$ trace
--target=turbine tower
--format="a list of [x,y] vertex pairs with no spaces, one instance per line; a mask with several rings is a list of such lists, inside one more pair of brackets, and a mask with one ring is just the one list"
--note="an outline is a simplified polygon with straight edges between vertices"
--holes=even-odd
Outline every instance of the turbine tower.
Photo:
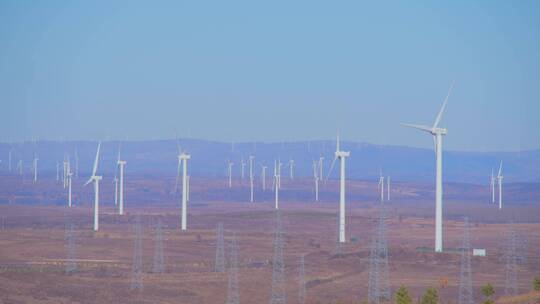
[[502,171],[502,162],[501,160],[499,170],[497,175],[497,179],[499,194],[499,210],[502,209],[502,182],[503,178]]
[[384,202],[384,184],[385,186],[384,180],[384,176],[382,175],[382,171],[380,171],[379,181],[378,185],[380,192],[380,201],[381,203]]
[[94,195],[95,193],[94,202],[94,231],[98,231],[99,229],[99,182],[102,178],[102,176],[98,176],[96,175],[98,167],[101,142],[99,142],[98,145],[96,155],[94,162],[92,174],[88,181],[83,185],[85,186],[93,182],[94,184]]
[[243,183],[244,178],[244,174],[245,168],[246,163],[245,162],[243,156],[241,158],[241,179]]
[[190,155],[182,151],[179,157],[182,163],[182,200],[181,223],[181,230],[185,231],[187,228],[187,189],[188,185],[187,174],[187,161],[190,159]]
[[254,185],[253,166],[253,162],[254,156],[250,155],[249,158],[249,170],[250,188],[250,202],[253,202],[254,200]]
[[390,176],[387,176],[387,201],[390,201]]
[[37,154],[34,154],[33,163],[33,169],[34,173],[33,182],[34,184],[37,183],[38,172],[37,166],[38,168],[38,160],[39,160],[36,155]]
[[492,167],[491,173],[490,184],[491,190],[491,194],[492,200],[491,200],[494,205],[495,201],[495,179],[493,171],[493,169]]
[[119,215],[123,215],[124,213],[124,168],[127,162],[121,159],[121,147],[120,145],[118,153],[117,164],[119,168],[119,173],[120,177],[118,182],[119,184],[118,194],[118,198],[119,210],[118,208]]
[[229,188],[232,188],[232,168],[234,164],[234,163],[229,160],[228,163],[228,177],[229,179],[228,184]]
[[68,188],[68,207],[72,207],[72,180],[73,174],[72,172],[68,172],[67,178]]
[[291,159],[289,161],[290,178],[292,181],[294,178],[294,161],[295,160]]
[[436,216],[435,247],[435,252],[443,252],[443,237],[442,224],[443,219],[442,212],[443,214],[442,198],[443,194],[442,181],[442,137],[447,134],[447,129],[439,127],[440,122],[446,106],[448,99],[454,84],[453,82],[447,94],[447,95],[439,112],[432,127],[420,125],[408,124],[402,124],[402,125],[430,133],[434,137],[436,160]]
[[345,164],[346,158],[350,156],[350,151],[340,151],[339,132],[337,135],[335,156],[326,180],[328,180],[328,178],[331,173],[336,160],[339,159],[340,161],[340,193],[339,216],[339,242],[343,244],[346,240],[345,233],[345,181],[346,183],[345,176],[345,168],[346,168]]
[[319,200],[319,183],[318,168],[317,161],[313,161],[313,173],[315,189],[315,201],[318,202]]
[[267,166],[265,166],[261,164],[262,171],[261,173],[262,181],[262,185],[263,191],[266,191],[266,172]]
[[279,208],[279,191],[280,177],[280,173],[276,161],[274,161],[274,180],[275,198],[275,209],[278,210]]

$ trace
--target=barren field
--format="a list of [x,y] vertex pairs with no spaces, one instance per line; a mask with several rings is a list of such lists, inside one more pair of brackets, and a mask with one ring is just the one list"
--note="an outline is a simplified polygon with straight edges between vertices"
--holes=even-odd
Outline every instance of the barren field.
[[[255,203],[246,202],[248,188],[238,184],[230,191],[223,180],[194,180],[192,186],[192,201],[189,207],[187,233],[179,230],[178,195],[169,193],[173,180],[153,181],[142,178],[128,182],[126,189],[126,216],[117,216],[112,201],[111,184],[103,182],[100,231],[95,234],[92,229],[91,187],[83,188],[76,186],[77,204],[70,209],[63,205],[64,197],[63,189],[52,180],[26,186],[11,178],[3,178],[1,194],[6,203],[0,206],[3,228],[0,234],[0,303],[225,303],[227,291],[227,273],[213,273],[216,244],[216,224],[224,223],[226,244],[234,231],[239,241],[240,267],[239,275],[241,303],[267,303],[270,297],[272,269],[274,213],[272,191],[257,190]],[[391,286],[393,292],[401,285],[406,285],[416,299],[427,287],[439,288],[443,303],[457,302],[460,258],[459,249],[463,233],[463,216],[467,215],[471,222],[471,244],[473,248],[486,248],[488,256],[472,258],[473,281],[476,299],[481,300],[480,286],[490,281],[495,287],[497,297],[504,294],[505,271],[504,248],[506,231],[512,220],[515,228],[527,241],[522,253],[526,259],[519,267],[518,278],[521,293],[531,291],[534,276],[540,275],[540,204],[536,201],[523,199],[520,204],[510,204],[501,211],[489,203],[489,196],[481,186],[470,186],[461,200],[458,186],[449,186],[445,208],[444,237],[446,253],[437,254],[430,252],[434,242],[434,209],[430,188],[396,183],[390,202],[386,202]],[[311,184],[307,181],[284,183],[281,203],[285,236],[285,256],[288,303],[296,303],[298,295],[298,268],[300,256],[305,255],[308,303],[361,303],[367,296],[370,245],[377,219],[376,184],[371,182],[349,182],[350,193],[347,209],[347,238],[351,241],[337,248],[337,195],[335,183],[328,183],[321,195],[323,202],[317,203],[309,202],[312,195]],[[134,242],[133,224],[137,213],[143,222],[143,291],[130,291]],[[159,217],[165,225],[165,246],[166,274],[151,273],[154,253],[155,224]],[[66,254],[65,228],[67,223],[75,224],[77,272],[65,275]],[[40,202],[32,204],[32,197]]]

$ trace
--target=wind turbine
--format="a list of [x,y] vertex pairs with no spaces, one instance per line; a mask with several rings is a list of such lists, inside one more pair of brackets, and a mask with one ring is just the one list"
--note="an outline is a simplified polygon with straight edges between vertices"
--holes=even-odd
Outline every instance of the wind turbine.
[[94,195],[95,193],[94,202],[94,231],[98,231],[99,229],[99,182],[102,178],[102,176],[100,176],[96,175],[98,167],[101,142],[99,142],[98,145],[96,155],[94,162],[92,174],[89,179],[84,185],[85,186],[91,183],[92,181],[94,184]]
[[442,201],[443,192],[442,183],[442,136],[447,135],[447,129],[438,127],[445,109],[446,105],[454,84],[452,83],[446,97],[432,127],[412,124],[402,124],[402,125],[420,130],[429,133],[434,137],[436,160],[436,209],[435,252],[443,252],[443,237],[442,224],[443,218],[442,214],[443,210]]
[[494,176],[493,169],[492,167],[491,174],[490,182],[491,190],[492,202],[494,205],[495,201],[495,178]]
[[266,172],[267,166],[266,166],[262,164],[261,165],[262,170],[261,174],[262,180],[262,185],[263,191],[266,191]]
[[339,132],[337,136],[335,156],[331,166],[331,168],[326,179],[327,180],[332,171],[335,162],[338,158],[340,161],[340,193],[339,216],[339,242],[343,244],[346,240],[345,235],[345,181],[346,183],[345,176],[345,168],[346,168],[345,164],[346,158],[350,156],[350,151],[340,151]]
[[382,171],[380,171],[379,181],[378,185],[380,192],[380,201],[381,203],[384,202],[384,184],[385,186],[384,180],[384,176],[382,175]]
[[390,176],[387,176],[387,201],[390,201]]
[[79,175],[78,176],[79,172],[79,160],[78,151],[79,150],[75,149],[75,178],[78,179]]
[[289,161],[290,178],[292,181],[294,178],[294,161],[295,160],[291,159]]
[[274,164],[274,180],[275,198],[275,209],[278,210],[279,208],[279,193],[280,175],[280,170],[278,169],[278,165],[275,159]]
[[319,200],[319,176],[317,175],[318,169],[318,162],[314,160],[312,165],[313,167],[313,173],[315,188],[315,201],[318,202]]
[[229,188],[232,188],[232,168],[234,164],[234,163],[229,160],[228,163],[228,171],[229,183],[228,181]]
[[63,188],[65,189],[67,187],[67,183],[68,165],[67,157],[68,156],[64,155],[63,166],[63,174],[62,178],[63,182]]
[[250,187],[250,202],[253,202],[254,200],[254,185],[253,166],[253,162],[254,156],[250,155],[249,158],[249,169]]
[[39,160],[36,155],[37,154],[34,154],[33,163],[33,173],[34,177],[33,178],[33,182],[34,184],[37,183],[37,179],[38,175],[37,171],[38,161]]
[[502,162],[501,160],[499,170],[497,176],[498,187],[499,193],[499,210],[502,209],[502,182],[503,178],[502,171]]
[[69,169],[69,171],[67,175],[68,185],[68,207],[72,207],[72,178],[73,174]]
[[244,174],[245,168],[246,163],[245,162],[243,156],[241,158],[241,179],[243,183],[244,178]]
[[[124,168],[127,162],[126,161],[121,159],[121,146],[119,146],[117,162],[117,165],[119,169],[119,181],[117,180],[118,190],[118,202],[119,210],[118,208],[119,215],[123,215],[124,213]],[[117,179],[116,176],[115,175],[115,179]],[[116,198],[115,201],[116,203]]]
[[182,163],[182,199],[181,222],[181,230],[185,231],[186,229],[187,231],[187,199],[188,191],[187,166],[187,162],[190,158],[190,155],[182,151],[180,155],[179,154],[179,158]]

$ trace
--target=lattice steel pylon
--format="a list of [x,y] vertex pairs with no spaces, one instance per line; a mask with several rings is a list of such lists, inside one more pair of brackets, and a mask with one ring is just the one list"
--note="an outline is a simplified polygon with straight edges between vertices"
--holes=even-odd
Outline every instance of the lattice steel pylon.
[[303,254],[300,258],[299,275],[299,284],[298,303],[301,304],[305,304],[306,302],[306,292],[305,271],[305,259]]
[[368,302],[371,304],[376,303],[374,304],[390,301],[391,297],[389,281],[388,258],[388,252],[386,224],[386,214],[384,206],[380,203],[378,213],[378,223],[376,232],[372,239],[372,243],[370,253],[370,268],[368,286]]
[[65,234],[66,245],[67,255],[65,267],[65,272],[68,273],[73,273],[77,271],[76,256],[76,246],[74,234],[74,226],[71,222],[66,225]]
[[518,262],[519,256],[517,251],[518,243],[518,236],[516,232],[512,222],[508,231],[507,230],[506,248],[504,257],[506,261],[505,274],[505,295],[516,295],[518,292],[518,282],[517,278],[518,272]]
[[274,246],[273,267],[272,280],[270,304],[286,304],[286,295],[285,268],[283,258],[284,243],[283,236],[284,233],[282,223],[281,212],[278,210],[276,210],[276,221],[274,235]]
[[164,239],[163,226],[161,218],[158,218],[157,223],[155,229],[155,246],[153,263],[152,272],[157,273],[164,273],[166,269],[165,267],[164,246]]
[[142,279],[143,274],[142,263],[142,229],[141,220],[139,215],[137,215],[136,220],[134,226],[134,232],[135,236],[134,241],[133,264],[132,269],[132,275],[130,289],[133,290],[143,290],[143,283]]
[[225,264],[224,240],[224,231],[223,224],[221,221],[217,226],[217,232],[216,251],[214,267],[214,271],[222,273],[225,272],[226,265]]
[[471,256],[470,235],[470,229],[469,222],[467,216],[464,219],[464,229],[463,240],[461,250],[461,255],[459,289],[459,293],[458,304],[474,304],[474,298],[472,284]]
[[240,302],[238,281],[239,259],[239,248],[235,232],[233,233],[230,246],[229,266],[228,271],[228,287],[227,300],[226,304],[239,304]]

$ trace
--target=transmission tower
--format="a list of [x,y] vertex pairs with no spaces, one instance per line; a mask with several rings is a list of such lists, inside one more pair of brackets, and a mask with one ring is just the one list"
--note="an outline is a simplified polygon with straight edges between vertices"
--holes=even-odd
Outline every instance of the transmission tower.
[[385,222],[386,218],[384,206],[380,204],[378,213],[378,223],[375,235],[372,239],[372,244],[370,254],[370,268],[368,286],[368,302],[371,304],[376,304],[389,301],[391,297],[389,282],[388,259],[388,252],[387,239],[386,224]]
[[460,270],[459,293],[458,304],[474,304],[474,299],[472,285],[471,257],[470,242],[470,230],[469,222],[467,216],[464,219],[464,230],[463,241],[461,249],[461,265]]
[[225,263],[224,242],[224,233],[223,224],[224,223],[220,222],[217,227],[217,235],[216,252],[214,268],[214,271],[222,273],[225,272]]
[[518,236],[514,228],[513,224],[511,224],[510,228],[507,232],[506,249],[504,257],[506,261],[505,286],[505,295],[516,295],[518,291],[517,277],[518,269],[518,259],[519,259],[517,250],[518,240]]
[[65,232],[65,236],[67,253],[67,257],[65,267],[65,272],[68,273],[73,273],[77,271],[76,256],[76,246],[74,236],[74,226],[71,222],[66,225]]
[[158,218],[157,224],[155,230],[155,249],[154,254],[153,267],[152,271],[155,273],[164,273],[165,271],[164,245],[163,225],[161,218]]
[[305,304],[306,302],[306,292],[305,271],[305,259],[303,254],[300,258],[299,275],[299,286],[298,303],[301,304]]
[[276,221],[274,235],[274,252],[273,263],[272,284],[270,304],[286,304],[286,299],[285,270],[283,258],[283,248],[284,250],[283,233],[284,235],[282,224],[281,214],[279,210],[276,210]]
[[238,258],[239,253],[238,252],[239,248],[236,237],[236,234],[233,234],[230,246],[230,252],[228,274],[228,287],[227,304],[240,304],[239,296],[238,275],[238,262],[239,256]]
[[139,215],[137,215],[134,227],[135,238],[134,239],[134,245],[133,262],[131,283],[130,290],[143,290],[142,274],[143,276],[142,270],[143,272],[142,265],[142,229],[141,220]]

